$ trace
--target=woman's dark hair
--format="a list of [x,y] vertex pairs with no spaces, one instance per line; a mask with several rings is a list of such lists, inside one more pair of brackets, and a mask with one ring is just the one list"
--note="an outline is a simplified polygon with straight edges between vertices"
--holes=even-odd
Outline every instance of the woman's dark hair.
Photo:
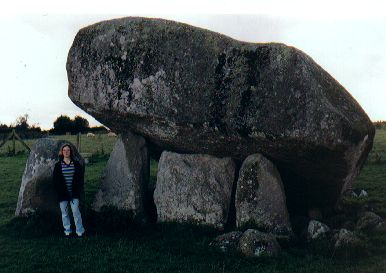
[[64,156],[63,155],[63,150],[65,147],[69,147],[70,151],[70,157],[72,161],[73,159],[73,150],[70,144],[66,143],[61,146],[58,156],[59,154],[59,159],[62,160],[63,160]]

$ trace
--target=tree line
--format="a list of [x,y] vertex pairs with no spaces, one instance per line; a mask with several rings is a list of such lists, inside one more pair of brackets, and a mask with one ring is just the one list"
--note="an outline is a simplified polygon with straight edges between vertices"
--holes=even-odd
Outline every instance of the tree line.
[[373,122],[374,125],[376,129],[386,129],[386,121],[377,121]]
[[[28,120],[29,118],[28,113],[18,117],[14,123],[8,126],[5,124],[0,124],[0,139],[5,138],[14,128],[21,138],[37,138],[49,134],[59,135],[68,134],[86,133],[90,132],[95,133],[105,133],[109,131],[103,126],[98,126],[90,127],[88,120],[78,115],[72,119],[66,115],[59,115],[53,123],[53,128],[46,130],[42,130],[39,126],[35,124],[31,125]],[[386,121],[376,121],[372,123],[378,129],[386,129]]]
[[29,118],[28,114],[24,114],[16,119],[16,121],[8,126],[5,124],[0,124],[0,139],[6,137],[13,129],[17,132],[20,137],[25,138],[37,138],[49,134],[59,135],[68,134],[86,133],[90,132],[95,133],[105,133],[109,131],[103,126],[98,126],[90,127],[88,120],[80,116],[76,116],[72,119],[65,115],[59,115],[53,123],[53,128],[46,130],[42,130],[39,126],[35,124],[31,125],[28,120]]

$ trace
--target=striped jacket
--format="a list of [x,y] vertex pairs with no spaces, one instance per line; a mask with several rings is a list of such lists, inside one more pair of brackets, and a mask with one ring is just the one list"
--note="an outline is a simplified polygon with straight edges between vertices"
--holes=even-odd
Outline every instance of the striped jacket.
[[[53,177],[53,181],[55,189],[57,193],[59,202],[64,201],[70,201],[71,199],[69,192],[68,192],[64,177],[62,173],[61,162],[62,161],[58,161],[54,166]],[[84,169],[77,160],[73,160],[75,171],[72,181],[72,198],[80,199],[84,184]]]

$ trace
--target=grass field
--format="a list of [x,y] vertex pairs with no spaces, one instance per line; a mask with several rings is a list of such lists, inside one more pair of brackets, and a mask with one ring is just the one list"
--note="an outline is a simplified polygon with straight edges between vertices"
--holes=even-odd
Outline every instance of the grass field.
[[[386,234],[368,235],[368,239],[371,244],[370,255],[354,259],[336,258],[331,252],[318,257],[311,249],[287,249],[277,258],[248,259],[235,253],[227,254],[219,253],[209,248],[208,243],[219,233],[215,230],[170,224],[154,225],[140,228],[125,222],[125,215],[118,215],[114,218],[106,220],[100,217],[92,223],[85,217],[87,237],[81,239],[75,238],[67,239],[63,238],[59,219],[44,219],[44,217],[33,217],[28,220],[15,219],[14,216],[21,179],[27,157],[26,153],[20,152],[15,156],[9,157],[4,155],[8,150],[7,145],[0,150],[0,273],[25,272],[110,272],[238,272],[386,272]],[[353,187],[360,189],[366,189],[369,194],[368,200],[376,212],[386,218],[386,130],[377,130],[374,147],[364,168]],[[86,208],[90,204],[99,184],[101,173],[107,161],[107,157],[101,156],[86,166]],[[82,137],[82,152],[101,154],[102,149],[106,155],[111,152],[115,139],[103,135],[94,139]],[[155,181],[157,162],[151,161],[151,179]],[[64,138],[75,143],[75,136],[59,136],[60,140]],[[26,141],[31,147],[34,141]],[[21,151],[22,147],[18,145],[16,150]]]

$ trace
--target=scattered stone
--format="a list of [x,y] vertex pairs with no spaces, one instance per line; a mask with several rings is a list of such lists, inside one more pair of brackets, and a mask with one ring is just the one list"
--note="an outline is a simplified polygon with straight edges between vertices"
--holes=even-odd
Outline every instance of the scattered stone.
[[248,230],[244,232],[240,238],[239,243],[239,249],[245,256],[250,257],[274,256],[276,256],[280,253],[281,249],[279,244],[273,235],[268,233],[264,233],[257,230],[252,229],[248,229]]
[[350,231],[346,229],[341,229],[334,235],[333,239],[335,240],[334,247],[334,255],[338,257],[344,257],[347,259],[360,258],[369,254],[368,245],[365,239],[364,239],[354,232]]
[[238,248],[240,237],[242,236],[243,232],[239,231],[234,231],[232,232],[226,233],[216,237],[209,245],[223,252],[236,251]]
[[383,219],[378,215],[372,212],[367,211],[360,216],[357,222],[356,227],[357,230],[366,231],[374,231],[383,229],[385,224]]
[[231,200],[232,187],[235,178],[235,164],[231,158],[217,158],[209,155],[201,154],[181,154],[165,151],[162,154],[158,164],[158,169],[156,187],[154,194],[154,201],[157,208],[158,222],[168,222],[173,221],[212,226],[219,229],[223,229],[228,217]]
[[360,198],[363,198],[368,197],[368,193],[364,190],[361,190],[360,194],[359,195]]
[[359,247],[364,245],[364,241],[363,241],[353,232],[346,229],[340,229],[334,236],[335,244],[335,248],[346,248]]
[[280,235],[287,235],[292,234],[292,231],[287,210],[284,189],[279,173],[275,166],[270,161],[260,154],[255,154],[247,157],[244,161],[241,167],[238,180],[235,200],[236,212],[236,227],[255,227],[255,228]]
[[84,161],[78,152],[75,146],[67,141],[48,138],[43,138],[36,141],[30,152],[22,178],[15,215],[18,216],[28,216],[38,210],[56,214],[60,214],[59,203],[52,179],[53,171],[55,163],[59,160],[58,154],[61,147],[64,143],[69,143],[72,148],[74,157],[84,167]]
[[312,240],[322,238],[327,235],[330,231],[330,228],[325,224],[321,222],[315,220],[311,220],[309,223],[307,230],[307,238],[308,240]]
[[123,210],[132,211],[135,221],[146,222],[146,218],[144,209],[145,193],[149,179],[149,173],[150,163],[145,139],[141,136],[132,133],[128,132],[119,136],[112,151],[106,167],[102,176],[102,182],[93,202],[93,209],[99,212],[102,206],[112,206]]

